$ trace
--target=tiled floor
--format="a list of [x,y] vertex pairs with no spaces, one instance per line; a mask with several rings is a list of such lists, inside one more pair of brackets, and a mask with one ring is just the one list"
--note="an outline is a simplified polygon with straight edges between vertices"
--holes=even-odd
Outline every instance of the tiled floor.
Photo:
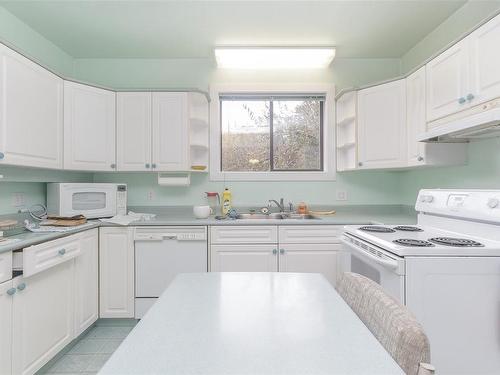
[[62,353],[40,370],[36,375],[85,375],[96,374],[136,324],[136,320],[122,319],[99,320],[96,325],[74,342],[67,348],[63,349]]

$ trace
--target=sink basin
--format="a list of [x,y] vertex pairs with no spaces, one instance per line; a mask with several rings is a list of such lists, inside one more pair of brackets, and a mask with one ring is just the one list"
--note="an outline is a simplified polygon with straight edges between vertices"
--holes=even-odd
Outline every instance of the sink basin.
[[260,219],[258,220],[275,219],[273,220],[279,219],[277,220],[283,219],[283,215],[280,213],[263,214],[259,213],[243,213],[237,215],[236,219]]
[[286,219],[303,220],[305,220],[318,219],[318,218],[312,215],[308,214],[287,214],[282,218]]
[[264,214],[258,213],[243,213],[237,215],[236,219],[248,219],[271,220],[281,220],[285,219],[300,220],[304,220],[319,219],[313,215],[307,214],[301,214],[279,213]]

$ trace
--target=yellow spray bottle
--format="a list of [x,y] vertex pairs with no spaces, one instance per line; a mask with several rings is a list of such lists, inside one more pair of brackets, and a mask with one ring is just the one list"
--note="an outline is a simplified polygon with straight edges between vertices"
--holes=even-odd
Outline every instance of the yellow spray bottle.
[[232,195],[231,191],[227,188],[226,187],[222,195],[222,215],[227,215],[230,210],[231,210],[232,206]]

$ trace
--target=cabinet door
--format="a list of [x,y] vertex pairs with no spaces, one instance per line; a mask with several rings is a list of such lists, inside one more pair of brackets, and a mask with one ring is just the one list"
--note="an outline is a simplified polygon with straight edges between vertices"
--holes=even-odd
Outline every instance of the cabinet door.
[[0,149],[1,163],[26,166],[58,169],[62,168],[63,144],[63,80],[17,53],[0,44]]
[[467,40],[463,40],[441,54],[426,65],[426,78],[427,122],[432,121],[467,108],[468,104],[466,97],[468,92],[469,82],[469,53]]
[[151,170],[151,114],[152,109],[151,104],[151,92],[117,92],[117,169],[121,171],[147,171]]
[[153,152],[153,169],[160,171],[176,171],[189,169],[189,138],[187,93],[154,92],[152,95],[153,118],[152,116],[153,126],[152,130],[153,132],[152,142]]
[[115,169],[115,93],[110,91],[72,82],[64,81],[64,169],[77,170],[111,171]]
[[338,269],[338,261],[341,248],[340,244],[288,244],[284,245],[280,245],[279,268],[279,272],[317,273],[323,274],[331,284],[335,286]]
[[61,264],[27,278],[19,277],[14,280],[14,287],[18,287],[13,302],[13,336],[12,365],[14,374],[33,374],[38,370],[73,339],[74,319],[74,259]]
[[404,79],[358,91],[358,110],[359,120],[358,124],[359,158],[359,166],[363,168],[389,168],[406,166],[406,98],[405,80]]
[[278,256],[277,245],[211,245],[211,272],[276,272],[278,269]]
[[81,254],[75,258],[75,336],[79,335],[94,323],[98,317],[98,229],[93,229],[79,234]]
[[408,163],[411,165],[419,165],[425,163],[425,143],[417,141],[417,136],[426,131],[425,88],[426,83],[425,66],[406,78],[406,84],[407,114],[406,112],[407,128],[408,156]]
[[130,318],[134,317],[134,253],[133,232],[133,228],[100,228],[99,232],[99,268],[100,318]]
[[12,292],[12,281],[7,281],[0,284],[0,361],[0,374],[4,374],[6,375],[11,373],[11,368],[12,360],[11,356],[12,352],[12,306],[14,295],[9,294],[8,291]]
[[471,88],[468,92],[471,104],[475,105],[493,99],[500,97],[500,54],[497,49],[500,45],[500,16],[497,16],[471,34],[468,38],[470,49],[471,79]]
[[439,374],[500,374],[500,343],[499,339],[500,315],[500,259],[492,257],[408,257],[406,261],[406,304],[423,327],[431,343],[431,352],[432,364],[439,368]]
[[278,228],[274,225],[262,225],[240,226],[224,226],[210,226],[211,235],[210,236],[211,243],[218,244],[254,244],[259,243],[263,244],[265,243],[270,244],[278,242]]

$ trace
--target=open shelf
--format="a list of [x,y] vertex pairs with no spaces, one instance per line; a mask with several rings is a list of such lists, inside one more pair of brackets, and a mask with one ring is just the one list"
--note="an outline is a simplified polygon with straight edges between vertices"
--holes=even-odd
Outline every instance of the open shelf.
[[337,171],[344,171],[356,169],[357,165],[357,119],[356,115],[357,101],[357,94],[354,90],[353,92],[348,92],[343,95],[337,100],[336,107],[337,122],[336,125],[336,140],[337,144],[336,148],[337,156]]
[[209,113],[208,100],[203,94],[195,93],[190,93],[190,110],[189,115],[190,137],[190,161],[191,165],[207,166],[206,170],[200,170],[190,169],[190,172],[195,173],[208,173],[209,155]]

